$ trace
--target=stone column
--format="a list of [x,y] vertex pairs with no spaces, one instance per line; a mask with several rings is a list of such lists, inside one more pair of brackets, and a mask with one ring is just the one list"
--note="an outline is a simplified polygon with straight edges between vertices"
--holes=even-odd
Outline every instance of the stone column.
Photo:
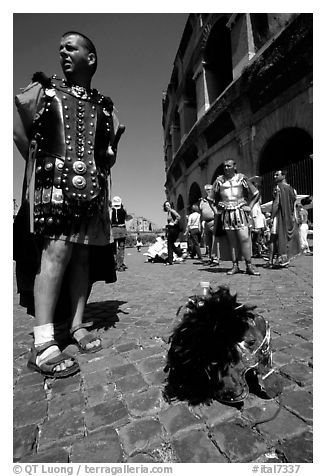
[[186,97],[182,97],[179,105],[178,110],[180,117],[180,129],[181,143],[183,141],[190,130],[196,121],[197,119],[197,114],[196,109],[194,106],[193,101],[189,101]]
[[240,76],[242,71],[247,65],[251,59],[255,54],[255,48],[250,13],[240,14],[233,14],[230,19],[227,25],[231,32],[232,66],[233,64],[233,78],[235,79]]
[[201,118],[205,113],[209,109],[210,105],[207,86],[206,76],[206,72],[203,63],[201,62],[195,72],[193,76],[193,80],[195,81],[196,85],[197,110],[197,120]]
[[180,145],[180,128],[177,126],[173,124],[170,128],[171,141],[172,153],[172,157],[175,155]]

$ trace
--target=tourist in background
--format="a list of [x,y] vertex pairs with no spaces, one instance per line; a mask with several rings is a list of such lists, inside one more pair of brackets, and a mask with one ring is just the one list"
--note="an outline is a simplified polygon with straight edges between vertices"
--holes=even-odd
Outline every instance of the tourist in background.
[[288,266],[290,259],[300,252],[300,248],[298,226],[295,216],[295,211],[296,191],[286,182],[286,170],[281,169],[274,172],[274,176],[275,186],[273,192],[274,199],[273,200],[271,216],[272,225],[271,230],[271,236],[269,248],[269,260],[265,265],[265,267],[273,268],[275,255],[277,256],[276,266],[280,267],[284,267]]
[[127,234],[126,223],[127,216],[127,212],[124,207],[121,199],[118,195],[112,198],[111,217],[112,232],[115,245],[115,256],[116,270],[120,272],[125,271],[127,267],[124,262],[125,256],[125,246]]
[[183,253],[181,248],[175,246],[175,243],[178,238],[180,231],[180,219],[181,219],[180,215],[176,212],[172,206],[169,201],[165,201],[163,205],[163,209],[167,214],[166,236],[167,240],[168,248],[168,259],[166,265],[173,265],[173,253],[176,253],[177,257],[182,257]]
[[308,221],[308,212],[303,206],[300,202],[296,206],[296,210],[297,220],[299,227],[300,247],[302,252],[305,254],[311,255],[312,254],[310,250],[307,237],[309,228]]
[[189,216],[186,228],[186,233],[189,237],[189,240],[191,244],[192,253],[191,256],[193,259],[197,254],[198,260],[202,260],[200,245],[201,237],[201,216],[199,212],[199,207],[195,203],[191,208],[192,211]]
[[206,196],[200,199],[199,207],[201,215],[201,220],[203,232],[204,242],[207,248],[209,263],[211,265],[219,265],[219,245],[217,240],[214,240],[214,222],[215,214],[212,208],[212,204],[214,203],[214,196],[213,185],[209,184],[205,184],[204,188]]

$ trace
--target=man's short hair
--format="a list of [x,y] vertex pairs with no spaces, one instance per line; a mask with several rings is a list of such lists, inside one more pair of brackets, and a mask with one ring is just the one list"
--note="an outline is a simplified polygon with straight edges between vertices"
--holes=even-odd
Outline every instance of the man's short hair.
[[96,71],[97,67],[97,52],[94,43],[85,35],[84,34],[77,31],[66,31],[62,36],[62,38],[72,35],[77,35],[84,39],[84,43],[85,45],[89,52],[89,53],[93,53],[95,56],[95,62],[93,66],[93,75]]
[[285,169],[279,168],[281,169],[278,169],[274,172],[279,172],[277,171],[281,172],[282,175],[286,177],[288,175],[288,171]]

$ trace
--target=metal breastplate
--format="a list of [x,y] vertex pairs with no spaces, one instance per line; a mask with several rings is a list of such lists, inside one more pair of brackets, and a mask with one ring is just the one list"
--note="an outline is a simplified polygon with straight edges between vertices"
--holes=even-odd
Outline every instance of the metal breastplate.
[[223,183],[220,184],[220,193],[221,201],[228,202],[235,202],[241,200],[243,200],[243,186],[241,180],[239,180],[235,177],[234,177],[230,180],[228,180]]

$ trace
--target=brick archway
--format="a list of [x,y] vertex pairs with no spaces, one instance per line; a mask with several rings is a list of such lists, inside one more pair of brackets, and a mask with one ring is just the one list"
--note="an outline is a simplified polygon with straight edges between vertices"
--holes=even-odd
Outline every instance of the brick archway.
[[261,153],[258,165],[258,172],[262,179],[262,185],[261,189],[263,201],[271,201],[273,185],[273,171],[283,168],[286,168],[288,172],[288,182],[296,189],[299,194],[313,194],[313,167],[312,162],[313,142],[311,136],[305,130],[295,127],[289,127],[280,130],[271,137],[266,144]]

